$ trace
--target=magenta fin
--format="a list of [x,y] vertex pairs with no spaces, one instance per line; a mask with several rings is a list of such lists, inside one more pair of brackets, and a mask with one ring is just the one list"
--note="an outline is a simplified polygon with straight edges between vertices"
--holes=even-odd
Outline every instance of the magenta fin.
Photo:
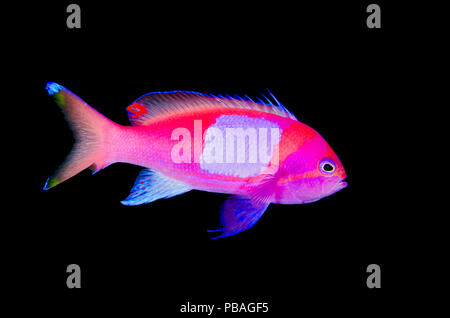
[[221,235],[212,239],[214,239],[234,235],[250,228],[256,223],[266,210],[270,203],[256,207],[253,206],[250,198],[238,196],[230,196],[224,203],[221,210],[221,228],[217,231],[222,231]]

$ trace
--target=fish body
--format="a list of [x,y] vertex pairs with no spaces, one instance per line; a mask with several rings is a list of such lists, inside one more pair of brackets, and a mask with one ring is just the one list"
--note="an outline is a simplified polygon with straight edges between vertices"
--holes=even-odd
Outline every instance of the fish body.
[[144,95],[127,107],[128,113],[132,126],[118,125],[97,112],[69,90],[55,83],[47,83],[47,90],[56,100],[72,127],[77,142],[65,162],[47,182],[44,189],[48,189],[64,181],[88,167],[96,172],[115,162],[127,163],[144,167],[137,179],[129,195],[122,203],[126,205],[137,205],[181,194],[194,189],[204,191],[231,194],[221,209],[221,237],[236,234],[253,226],[266,210],[270,203],[297,204],[312,202],[345,188],[345,170],[335,153],[323,138],[313,129],[297,120],[294,115],[275,100],[276,105],[269,99],[256,103],[248,98],[215,96],[183,91],[159,92]]

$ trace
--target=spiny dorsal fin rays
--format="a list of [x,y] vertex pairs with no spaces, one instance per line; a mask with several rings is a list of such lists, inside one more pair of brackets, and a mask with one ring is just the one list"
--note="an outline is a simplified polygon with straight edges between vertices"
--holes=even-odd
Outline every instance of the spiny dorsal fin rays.
[[245,95],[244,95],[248,101],[254,102],[253,99],[252,100],[249,96]]
[[269,89],[267,89],[272,98],[274,99],[277,104],[277,106],[284,107],[276,98]]
[[197,109],[213,108],[218,106],[230,108],[239,108],[262,111],[297,120],[295,116],[277,101],[278,105],[274,105],[270,99],[263,95],[267,102],[257,98],[257,103],[246,95],[244,99],[236,95],[232,97],[229,95],[220,95],[204,94],[192,91],[170,91],[166,92],[153,92],[142,96],[134,102],[145,107],[145,113],[139,116],[135,116],[129,111],[129,118],[131,123],[136,126],[145,125],[153,119],[176,112],[191,111]]
[[266,97],[263,93],[261,93],[264,98],[265,98],[269,105],[274,106],[275,106],[271,101],[268,97],[267,99],[267,95]]
[[[283,105],[279,102],[269,89],[267,89],[270,95],[274,100],[276,104],[273,103],[265,94],[261,93],[261,94],[267,102],[264,102],[261,98],[257,97],[257,104],[261,104],[269,106],[271,106],[276,109],[280,110],[281,113],[285,113],[289,115],[287,117],[297,120],[297,118]],[[246,94],[245,97],[249,98]]]
[[[297,120],[297,118],[283,105],[282,105],[272,93],[268,88],[267,90],[272,98],[273,98],[276,103],[276,105],[275,105],[272,103],[270,104],[276,107],[278,107],[283,110],[283,112],[289,113],[290,114],[290,118]],[[269,100],[264,94],[263,95],[264,97]]]
[[257,99],[259,104],[266,104],[260,99],[262,98],[256,97],[256,99]]

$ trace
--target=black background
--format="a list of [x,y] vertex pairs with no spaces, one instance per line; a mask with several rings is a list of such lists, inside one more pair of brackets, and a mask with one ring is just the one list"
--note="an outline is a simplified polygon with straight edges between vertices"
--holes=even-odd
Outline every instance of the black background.
[[[13,186],[14,208],[9,215],[8,251],[13,252],[6,262],[16,270],[8,275],[14,282],[14,295],[31,300],[28,306],[18,306],[16,310],[43,309],[49,314],[123,313],[133,317],[138,313],[163,316],[179,314],[180,305],[187,302],[220,306],[226,301],[249,302],[269,302],[270,314],[282,317],[309,311],[316,314],[342,313],[363,316],[397,310],[411,309],[418,305],[405,295],[430,277],[416,274],[423,265],[423,257],[415,253],[423,247],[423,232],[417,231],[418,211],[410,208],[413,184],[406,181],[407,172],[399,168],[409,147],[408,132],[404,127],[410,111],[404,95],[412,89],[410,73],[415,60],[410,54],[410,39],[420,35],[420,28],[403,23],[408,7],[377,1],[382,9],[382,29],[366,28],[366,8],[370,1],[309,3],[284,1],[243,3],[239,2],[99,2],[77,1],[81,8],[81,29],[67,29],[65,9],[70,2],[29,4],[12,12],[9,37],[13,41],[10,62],[15,68],[13,85],[18,92],[14,113],[16,120],[26,106],[28,121],[20,121],[20,149],[25,155],[16,154],[13,165],[20,166],[19,187]],[[117,163],[93,176],[87,170],[49,191],[42,191],[45,182],[70,151],[74,139],[61,113],[44,89],[49,80],[65,86],[107,117],[121,124],[127,124],[126,107],[138,97],[151,91],[170,90],[192,90],[206,93],[257,96],[268,89],[303,122],[317,130],[336,152],[347,171],[349,187],[332,196],[307,205],[272,205],[253,228],[238,235],[212,241],[206,229],[216,229],[219,223],[219,209],[226,195],[193,191],[180,196],[137,207],[122,206],[119,202],[127,196],[141,168]],[[73,263],[81,266],[82,289],[72,291],[66,287],[66,267]],[[382,289],[370,290],[366,285],[368,264],[380,264]]]

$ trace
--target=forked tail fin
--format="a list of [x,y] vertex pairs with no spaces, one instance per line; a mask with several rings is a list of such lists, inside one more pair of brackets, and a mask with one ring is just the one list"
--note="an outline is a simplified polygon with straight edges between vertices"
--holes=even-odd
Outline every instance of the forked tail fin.
[[108,161],[109,154],[104,146],[106,140],[114,128],[116,124],[95,110],[74,94],[62,86],[55,83],[51,82],[46,85],[47,92],[54,97],[56,102],[64,114],[66,119],[71,127],[75,138],[75,143],[71,151],[63,163],[47,181],[44,187],[44,190],[50,189],[87,168],[91,168],[95,172],[102,169],[112,163]]

